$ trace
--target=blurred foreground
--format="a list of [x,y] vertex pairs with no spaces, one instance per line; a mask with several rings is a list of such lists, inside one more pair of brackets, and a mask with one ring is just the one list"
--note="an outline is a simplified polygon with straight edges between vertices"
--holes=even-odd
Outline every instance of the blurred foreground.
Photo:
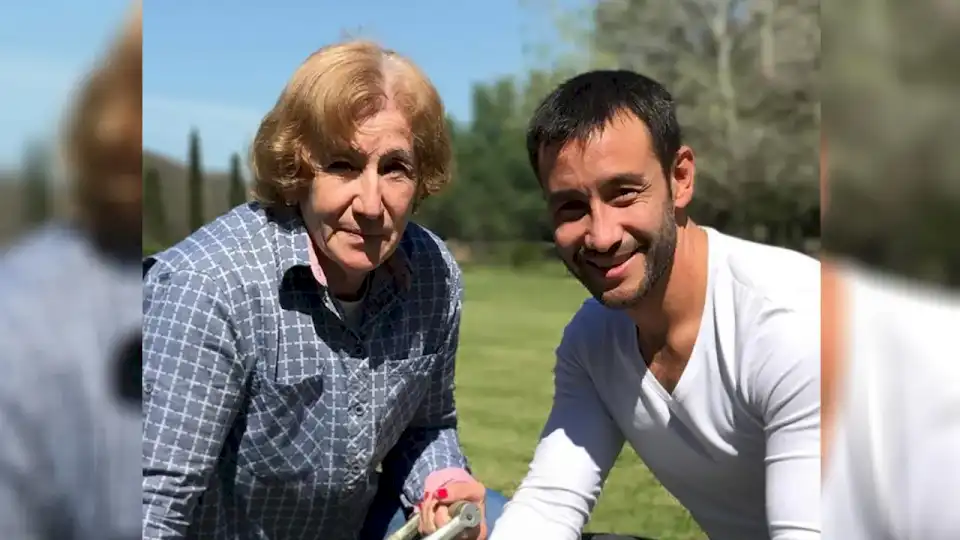
[[953,231],[960,230],[960,155],[953,149],[960,132],[960,110],[956,105],[960,79],[953,56],[960,42],[960,11],[956,2],[928,1],[880,4],[863,0],[854,0],[823,6],[825,68],[824,135],[825,142],[823,244],[835,264],[825,266],[822,309],[824,456],[824,538],[843,540],[947,540],[960,538],[960,439],[960,369],[953,343],[960,324],[960,250]]
[[[140,6],[135,5],[117,39],[77,91],[75,101],[65,115],[61,150],[70,186],[61,200],[66,208],[61,219],[28,223],[33,227],[15,241],[0,261],[0,357],[0,469],[0,538],[12,540],[55,539],[138,539],[140,527],[137,466],[140,444],[140,257],[142,89],[142,21]],[[46,192],[30,192],[28,199],[42,207]]]

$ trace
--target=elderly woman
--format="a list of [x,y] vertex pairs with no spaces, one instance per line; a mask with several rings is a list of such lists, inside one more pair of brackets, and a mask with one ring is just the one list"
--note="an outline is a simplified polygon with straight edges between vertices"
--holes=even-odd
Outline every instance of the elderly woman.
[[409,221],[415,207],[450,181],[451,151],[442,104],[433,85],[409,60],[368,42],[354,41],[320,49],[300,66],[259,128],[252,148],[256,202],[236,208],[145,263],[143,298],[143,538],[380,540],[418,505],[422,531],[430,532],[448,520],[448,506],[460,499],[486,506],[486,522],[467,536],[482,539],[504,500],[472,478],[458,441],[454,389],[454,368],[462,306],[463,281],[456,262],[439,237]]

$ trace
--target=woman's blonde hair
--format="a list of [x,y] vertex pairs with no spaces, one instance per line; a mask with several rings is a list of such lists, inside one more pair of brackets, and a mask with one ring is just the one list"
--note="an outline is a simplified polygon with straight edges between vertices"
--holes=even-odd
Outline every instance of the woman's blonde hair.
[[122,186],[113,181],[119,177],[139,177],[142,168],[142,6],[138,0],[133,5],[118,37],[100,63],[88,76],[81,86],[72,107],[66,116],[63,144],[65,163],[74,181],[78,208],[82,214],[98,214],[104,207],[122,201],[140,205],[140,182],[124,182]]
[[411,61],[370,41],[356,40],[325,47],[312,54],[295,72],[272,109],[263,120],[252,143],[251,160],[254,179],[253,197],[266,206],[298,204],[325,160],[349,149],[355,130],[360,123],[380,111],[389,99],[403,111],[410,124],[413,136],[415,167],[418,185],[415,205],[447,184],[451,175],[451,145],[443,106],[438,93],[427,77]]

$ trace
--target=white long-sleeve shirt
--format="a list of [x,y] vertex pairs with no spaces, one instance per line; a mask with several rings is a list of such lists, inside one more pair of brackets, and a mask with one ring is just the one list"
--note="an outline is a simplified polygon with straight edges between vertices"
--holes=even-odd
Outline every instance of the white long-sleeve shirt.
[[825,470],[823,490],[823,528],[825,538],[848,540],[955,540],[960,538],[960,512],[956,512],[960,495],[960,360],[955,349],[957,334],[960,330],[960,295],[915,285],[846,266],[842,272],[845,310],[840,406]]
[[[673,393],[669,394],[647,370],[637,342],[637,327],[624,312],[607,309],[592,299],[585,302],[566,329],[557,351],[554,403],[528,473],[496,524],[491,540],[577,540],[601,492],[601,488],[625,441],[629,443],[657,478],[674,495],[713,540],[799,540],[820,539],[820,262],[796,252],[740,240],[708,228],[709,274],[705,309],[693,353]],[[634,531],[638,534],[654,534],[658,531]],[[648,511],[638,503],[636,513]]]

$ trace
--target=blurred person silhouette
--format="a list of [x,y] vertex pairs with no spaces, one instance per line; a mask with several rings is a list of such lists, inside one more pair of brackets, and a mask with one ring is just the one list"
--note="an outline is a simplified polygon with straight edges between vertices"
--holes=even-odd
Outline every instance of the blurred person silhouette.
[[452,158],[443,105],[434,86],[412,61],[370,42],[352,40],[321,48],[301,64],[260,126],[251,149],[257,201],[234,208],[172,247],[148,259],[143,286],[143,537],[152,539],[201,538],[221,540],[322,538],[328,540],[381,539],[401,526],[416,506],[422,532],[431,532],[448,520],[450,504],[470,499],[484,508],[487,522],[464,537],[483,539],[505,500],[473,478],[458,439],[454,379],[464,287],[460,269],[441,239],[409,220],[416,206],[449,183]]
[[[686,212],[695,190],[695,152],[683,143],[673,98],[660,83],[625,69],[585,72],[563,83],[542,101],[529,123],[527,144],[530,162],[546,198],[559,255],[570,271],[592,294],[567,325],[556,351],[554,402],[528,472],[492,532],[492,540],[574,540],[579,538],[624,443],[628,441],[658,481],[685,507],[707,535],[714,540],[820,539],[820,266],[818,260],[798,252],[739,239],[695,223]],[[637,502],[636,512],[656,511]]]
[[[952,347],[960,326],[960,294],[953,290],[873,268],[863,263],[857,252],[829,251],[824,259],[822,283],[823,463],[823,529],[825,538],[848,540],[956,540],[960,534],[960,434],[960,363]],[[829,215],[834,203],[828,197],[827,148],[822,142],[821,163],[822,209]],[[928,164],[942,170],[950,170],[941,159],[955,159],[945,155]]]
[[74,192],[74,212],[68,220],[50,223],[20,239],[0,260],[0,405],[0,538],[15,540],[55,539],[114,540],[138,538],[140,528],[136,500],[136,465],[139,460],[140,391],[140,325],[141,273],[140,256],[142,86],[142,6],[137,2],[117,39],[81,86],[64,125],[64,153]]
[[853,1],[825,4],[821,22],[835,47],[824,66],[825,109],[820,168],[824,257],[822,310],[823,526],[825,538],[848,540],[954,540],[960,537],[960,378],[960,363],[954,347],[960,325],[960,252],[956,238],[960,201],[960,160],[955,149],[960,127],[956,96],[960,87],[954,56],[960,42],[960,3],[937,0],[902,3]]

